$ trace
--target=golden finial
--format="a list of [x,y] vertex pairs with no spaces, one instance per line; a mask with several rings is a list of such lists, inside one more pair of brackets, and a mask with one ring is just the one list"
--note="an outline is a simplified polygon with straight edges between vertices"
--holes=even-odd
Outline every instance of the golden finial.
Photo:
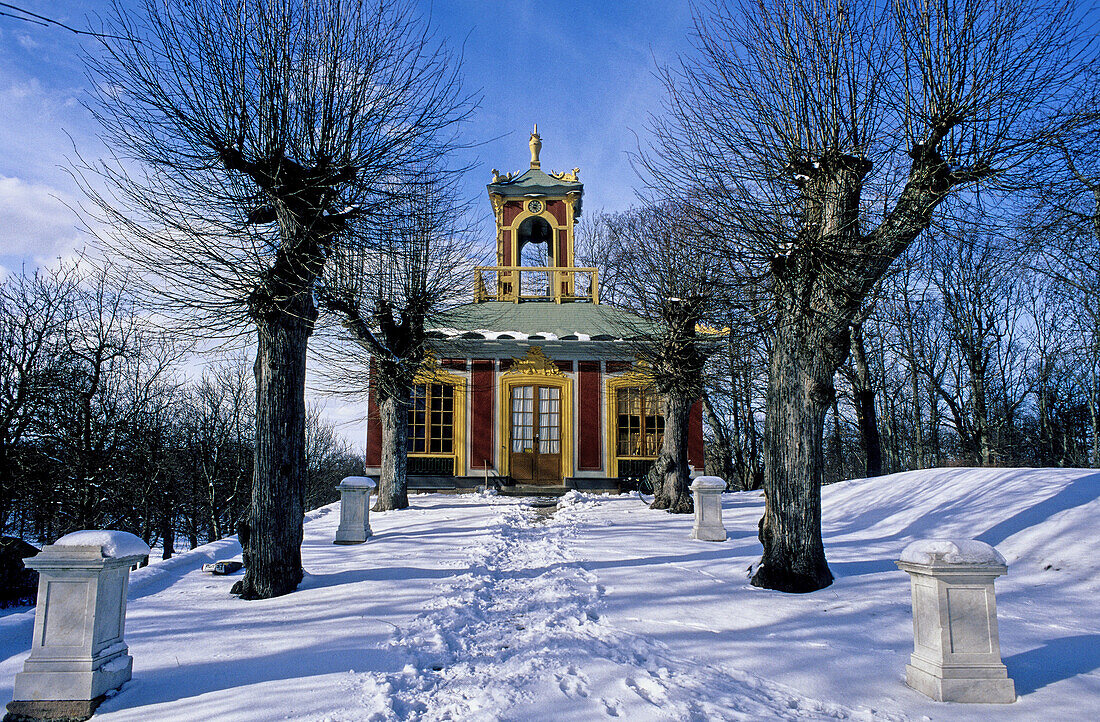
[[536,169],[541,167],[539,156],[541,150],[542,144],[540,135],[538,134],[537,123],[535,123],[533,132],[532,132],[529,144],[531,152],[531,168]]

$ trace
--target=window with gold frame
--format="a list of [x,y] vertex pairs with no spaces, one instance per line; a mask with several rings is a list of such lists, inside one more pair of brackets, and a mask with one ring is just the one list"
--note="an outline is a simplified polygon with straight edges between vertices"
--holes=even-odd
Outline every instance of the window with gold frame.
[[616,388],[616,456],[630,458],[656,458],[663,440],[664,426],[664,415],[663,400],[653,387],[636,386]]
[[438,454],[449,455],[454,453],[454,386],[450,384],[436,383],[420,383],[413,386],[412,404],[408,413],[408,431],[407,448],[409,454]]

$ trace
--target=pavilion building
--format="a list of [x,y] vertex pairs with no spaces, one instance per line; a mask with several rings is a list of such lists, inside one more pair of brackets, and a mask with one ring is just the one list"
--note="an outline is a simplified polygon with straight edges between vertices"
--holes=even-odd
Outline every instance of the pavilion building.
[[[571,489],[619,491],[644,476],[659,451],[663,434],[662,402],[648,378],[636,369],[637,338],[648,323],[632,313],[600,302],[598,269],[574,265],[574,225],[581,212],[583,189],[578,169],[562,173],[542,171],[539,157],[542,144],[536,128],[530,139],[531,167],[523,173],[494,174],[487,188],[496,223],[496,266],[473,268],[473,302],[450,311],[431,333],[433,357],[418,376],[408,423],[409,489],[463,489],[488,483],[522,491],[543,493]],[[366,460],[367,474],[380,474],[382,434],[374,391],[368,400]],[[701,473],[703,465],[702,407],[698,401],[691,410],[689,430],[689,463]]]

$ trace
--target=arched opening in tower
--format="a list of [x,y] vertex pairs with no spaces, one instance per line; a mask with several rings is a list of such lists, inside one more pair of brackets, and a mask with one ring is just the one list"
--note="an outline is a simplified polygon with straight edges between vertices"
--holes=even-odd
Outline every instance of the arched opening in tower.
[[[526,219],[520,224],[517,234],[517,249],[518,265],[525,267],[544,267],[556,265],[554,259],[553,228],[542,218],[533,216]],[[521,285],[521,293],[525,296],[550,296],[550,272],[535,271],[522,272]]]

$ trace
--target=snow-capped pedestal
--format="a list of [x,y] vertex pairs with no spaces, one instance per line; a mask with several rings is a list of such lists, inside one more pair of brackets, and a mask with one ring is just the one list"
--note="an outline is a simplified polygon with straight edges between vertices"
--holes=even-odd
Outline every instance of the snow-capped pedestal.
[[371,491],[376,488],[375,482],[368,477],[356,476],[344,477],[338,488],[341,493],[340,511],[341,515],[339,527],[334,540],[334,544],[358,544],[366,541],[372,534],[369,524],[369,502]]
[[149,554],[149,547],[139,538],[125,531],[88,530],[66,535],[24,563],[39,572],[38,596],[30,654],[15,679],[13,701],[7,706],[10,713],[29,718],[85,718],[90,716],[105,694],[131,679],[132,658],[124,641],[126,598],[130,567]]
[[929,539],[912,543],[903,552],[897,566],[910,575],[914,626],[914,651],[906,668],[906,682],[912,688],[938,701],[977,703],[1010,703],[1015,701],[1014,684],[1001,660],[993,579],[1008,572],[1004,558],[990,545],[974,540]]
[[726,541],[727,535],[722,518],[721,494],[726,490],[726,482],[719,477],[711,476],[701,476],[694,479],[690,487],[693,493],[694,501],[694,525],[689,538],[710,541]]

